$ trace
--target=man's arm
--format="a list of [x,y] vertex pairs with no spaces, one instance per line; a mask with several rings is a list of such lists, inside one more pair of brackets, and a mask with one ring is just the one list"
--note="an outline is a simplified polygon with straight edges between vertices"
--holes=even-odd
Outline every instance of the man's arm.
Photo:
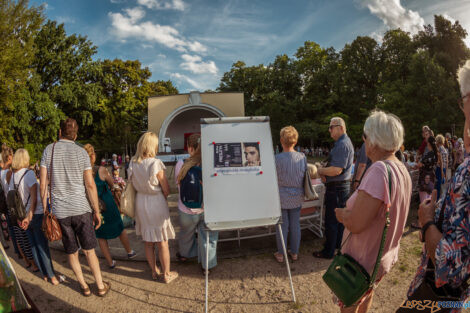
[[355,180],[353,183],[353,191],[357,188],[362,177],[366,167],[366,163],[359,163],[357,167],[356,173],[355,176]]
[[44,211],[44,213],[47,209],[47,187],[49,182],[48,177],[47,168],[42,166],[41,165],[40,172],[40,193]]
[[342,168],[333,166],[328,166],[330,167],[319,168],[318,171],[319,175],[322,176],[337,176],[341,174],[343,170]]

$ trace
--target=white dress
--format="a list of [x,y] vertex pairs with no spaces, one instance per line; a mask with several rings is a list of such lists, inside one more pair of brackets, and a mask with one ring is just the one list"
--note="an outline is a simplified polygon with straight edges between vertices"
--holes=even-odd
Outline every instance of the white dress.
[[156,175],[160,170],[164,170],[165,166],[161,160],[154,158],[143,159],[141,163],[130,162],[129,167],[129,177],[136,191],[135,210],[136,230],[136,234],[142,236],[143,241],[148,242],[160,242],[175,238],[175,233],[170,218],[168,204],[163,194],[158,180]]

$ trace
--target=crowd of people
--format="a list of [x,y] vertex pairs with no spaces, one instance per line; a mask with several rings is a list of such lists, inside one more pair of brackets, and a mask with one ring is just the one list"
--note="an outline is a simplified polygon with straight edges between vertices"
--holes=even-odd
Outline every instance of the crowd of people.
[[[412,182],[409,171],[418,170],[419,209],[418,220],[411,225],[420,229],[423,251],[421,263],[408,291],[408,300],[466,300],[470,294],[468,283],[470,272],[470,196],[470,118],[470,60],[458,73],[462,97],[461,109],[465,118],[463,139],[448,134],[435,136],[427,125],[422,128],[423,142],[417,151],[405,151],[403,145],[405,130],[398,116],[377,110],[371,112],[363,127],[363,145],[356,152],[348,135],[345,121],[339,117],[332,117],[328,129],[334,143],[325,165],[308,163],[306,155],[322,156],[328,149],[299,149],[297,145],[299,137],[297,130],[289,125],[280,131],[281,152],[275,155],[282,219],[282,238],[287,245],[289,258],[294,262],[298,260],[301,240],[300,219],[306,172],[310,174],[313,184],[323,183],[326,187],[325,198],[325,242],[322,250],[313,252],[313,257],[332,260],[341,251],[363,267],[373,277],[370,288],[352,305],[346,305],[339,297],[334,298],[342,312],[366,312],[370,309],[375,288],[396,262],[412,199]],[[135,189],[135,233],[143,238],[151,278],[167,284],[178,278],[178,273],[171,270],[168,240],[178,239],[177,259],[181,262],[197,257],[203,274],[217,266],[217,250],[218,232],[205,232],[203,206],[191,207],[179,197],[178,208],[180,231],[176,237],[170,217],[167,199],[170,191],[163,162],[155,157],[158,152],[158,136],[151,132],[144,133],[139,140],[134,157],[126,156],[124,164],[126,180],[120,177],[119,170],[122,165],[117,155],[113,155],[111,173],[106,167],[106,162],[96,165],[96,154],[93,146],[87,143],[83,148],[75,143],[78,135],[78,125],[74,119],[68,118],[60,124],[59,140],[45,147],[39,167],[31,168],[28,150],[2,146],[1,197],[7,205],[7,210],[1,205],[3,237],[4,246],[11,242],[14,250],[34,272],[40,272],[44,280],[56,285],[60,283],[55,273],[48,244],[41,227],[44,216],[50,209],[57,218],[62,232],[62,242],[70,265],[80,285],[82,296],[91,296],[91,291],[83,275],[77,252],[83,251],[98,288],[98,296],[106,296],[112,285],[103,280],[95,249],[98,243],[110,269],[116,266],[109,249],[108,240],[118,237],[130,260],[136,256],[123,225],[119,207],[120,194],[128,183]],[[187,141],[189,159],[178,161],[175,167],[175,182],[180,194],[183,182],[193,169],[201,167],[201,140],[199,134],[192,134]],[[18,193],[27,215],[21,219],[11,214],[9,200]],[[280,233],[276,232],[277,250],[273,256],[277,262],[285,263]],[[397,312],[414,312],[413,308],[402,307]],[[160,266],[157,266],[156,247]]]

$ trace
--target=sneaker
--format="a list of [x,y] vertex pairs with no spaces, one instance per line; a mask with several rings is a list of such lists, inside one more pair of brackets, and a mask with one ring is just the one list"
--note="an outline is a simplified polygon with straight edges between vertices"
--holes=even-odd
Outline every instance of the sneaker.
[[133,250],[131,250],[131,252],[127,254],[128,259],[132,259],[136,257],[137,255],[137,253]]
[[112,262],[112,265],[109,266],[110,269],[114,269],[116,265],[116,261],[114,259]]

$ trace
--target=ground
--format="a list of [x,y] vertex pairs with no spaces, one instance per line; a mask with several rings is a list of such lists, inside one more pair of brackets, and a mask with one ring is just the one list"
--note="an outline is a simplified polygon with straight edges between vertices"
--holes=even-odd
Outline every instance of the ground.
[[[180,277],[169,285],[153,281],[146,263],[142,261],[120,261],[114,270],[108,270],[104,260],[100,259],[104,280],[111,282],[112,290],[104,299],[97,296],[96,286],[92,285],[93,296],[86,298],[80,295],[79,286],[67,264],[66,255],[58,249],[52,249],[55,270],[66,277],[66,281],[58,286],[53,286],[25,268],[23,262],[14,257],[11,247],[8,252],[22,285],[41,312],[143,312],[204,312],[204,302],[205,288],[204,277],[197,263],[181,264],[172,261],[172,270],[179,271]],[[272,255],[275,246],[273,238],[263,239],[266,250],[251,249],[252,253],[244,253],[241,257],[220,259],[217,268],[211,273],[209,281],[209,312],[340,312],[333,303],[331,293],[321,278],[331,261],[315,259],[311,255],[312,251],[321,247],[322,241],[306,230],[303,234],[299,261],[291,264],[297,303],[293,303],[285,265],[276,263]],[[371,312],[394,312],[401,305],[418,264],[421,248],[416,231],[411,232],[408,227],[402,239],[399,261],[378,287]],[[86,262],[85,256],[80,256],[87,282],[93,283],[93,279]],[[250,245],[246,240],[242,245]]]

